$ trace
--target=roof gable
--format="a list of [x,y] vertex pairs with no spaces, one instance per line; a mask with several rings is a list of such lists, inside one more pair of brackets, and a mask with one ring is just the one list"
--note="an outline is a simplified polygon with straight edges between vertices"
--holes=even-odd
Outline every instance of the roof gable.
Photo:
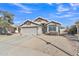
[[50,23],[61,25],[61,24],[57,22],[52,21],[47,24],[51,24]]
[[39,25],[31,21],[28,20],[26,21],[21,25],[19,26],[23,27],[32,26],[37,26]]
[[49,21],[40,17],[38,17],[38,18],[33,21],[36,22],[42,22],[43,21],[47,22]]
[[41,24],[52,25],[62,25],[59,23],[54,21],[48,22],[47,20],[40,17],[38,17],[38,18],[33,21],[33,22],[28,20],[26,21],[21,25],[20,26],[22,27],[25,26],[23,27],[27,26],[25,27],[30,26],[40,26]]

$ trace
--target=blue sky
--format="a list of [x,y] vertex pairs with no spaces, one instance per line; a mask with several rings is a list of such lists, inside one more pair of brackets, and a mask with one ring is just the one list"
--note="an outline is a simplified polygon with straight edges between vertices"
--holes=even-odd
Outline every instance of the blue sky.
[[49,20],[50,21],[55,21],[60,23],[64,25],[64,26],[68,26],[73,25],[75,21],[79,20],[79,4],[77,3],[23,3],[25,4],[21,3],[23,4],[19,3],[0,3],[0,10],[3,10],[8,11],[13,14],[15,15],[14,20],[13,20],[15,24],[21,24],[25,21],[29,19],[29,20],[33,20],[38,17],[42,17]]

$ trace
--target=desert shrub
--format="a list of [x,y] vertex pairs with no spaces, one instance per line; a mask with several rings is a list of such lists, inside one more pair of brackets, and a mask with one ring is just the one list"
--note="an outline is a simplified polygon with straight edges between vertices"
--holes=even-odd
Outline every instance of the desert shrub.
[[77,29],[75,25],[74,25],[72,26],[71,26],[68,32],[68,34],[73,34],[71,35],[77,34]]

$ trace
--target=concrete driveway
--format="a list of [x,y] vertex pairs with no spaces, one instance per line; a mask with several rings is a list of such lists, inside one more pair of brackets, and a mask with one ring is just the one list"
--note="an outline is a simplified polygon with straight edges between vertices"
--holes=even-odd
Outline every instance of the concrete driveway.
[[[26,41],[23,45],[23,46],[26,45],[26,46],[36,50],[38,50],[53,56],[68,56],[72,55],[73,56],[77,54],[76,48],[77,49],[74,45],[73,47],[73,43],[66,38],[62,36],[56,36],[42,35],[37,35],[39,36],[35,36],[35,38],[33,38],[29,41],[26,43]],[[46,41],[51,43],[52,44],[47,44],[46,42],[42,41],[45,40]],[[40,39],[44,39],[42,40]],[[62,50],[63,50],[63,51],[62,52]]]
[[41,56],[39,55],[45,56],[49,55],[42,52],[32,49],[31,49],[27,47],[23,47],[27,45],[21,46],[23,43],[29,41],[27,40],[32,40],[30,39],[34,37],[32,36],[22,36],[18,35],[6,36],[7,35],[3,36],[5,35],[0,35],[0,56],[12,56],[10,55],[15,56],[35,56],[33,55],[37,56]]
[[[73,46],[73,43],[64,37],[60,36],[55,36],[41,35],[35,36],[31,35],[27,36],[27,35],[24,36],[16,35],[17,34],[10,36],[0,36],[0,55],[5,56],[3,55],[8,56],[12,56],[10,55],[15,56],[50,56],[48,55],[53,56],[69,56],[66,52],[67,52],[72,55],[76,55],[76,48],[77,47]],[[56,47],[49,44],[47,44],[43,41],[40,39],[38,39],[40,38],[41,38],[49,42],[50,42],[58,47],[57,49]],[[65,52],[62,51],[58,48],[60,48],[65,51]],[[38,37],[40,37],[38,38],[37,37]]]

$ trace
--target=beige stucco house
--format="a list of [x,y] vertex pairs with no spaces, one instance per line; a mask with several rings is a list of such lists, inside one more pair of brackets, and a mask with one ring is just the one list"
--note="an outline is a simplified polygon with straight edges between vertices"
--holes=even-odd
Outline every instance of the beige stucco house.
[[39,17],[37,18],[33,21],[28,21],[30,20],[25,21],[24,23],[20,25],[21,29],[21,33],[25,35],[33,35],[31,34],[36,35],[39,34],[37,35],[41,34],[54,33],[59,34],[60,30],[60,28],[61,24],[57,22],[52,21],[50,22],[47,20],[43,18]]

